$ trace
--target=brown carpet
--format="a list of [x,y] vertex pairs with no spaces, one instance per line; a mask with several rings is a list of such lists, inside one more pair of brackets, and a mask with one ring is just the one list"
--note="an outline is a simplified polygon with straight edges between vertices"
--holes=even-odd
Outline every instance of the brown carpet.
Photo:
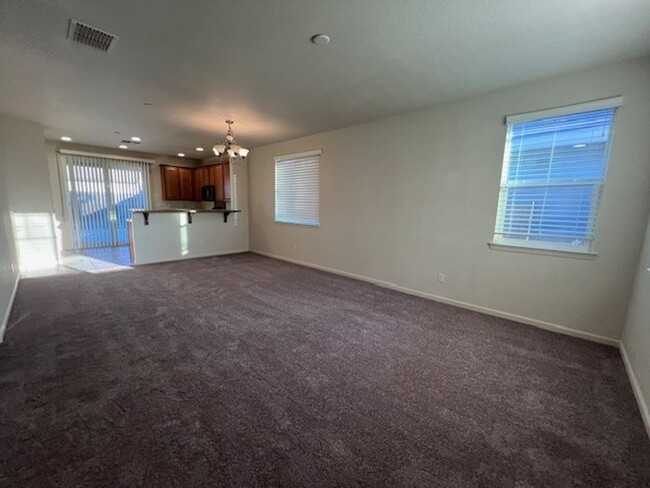
[[4,344],[0,345],[0,486],[5,487],[352,487],[650,487],[650,446],[618,350],[376,287],[372,285],[250,254],[156,265],[99,275],[88,274],[22,280]]

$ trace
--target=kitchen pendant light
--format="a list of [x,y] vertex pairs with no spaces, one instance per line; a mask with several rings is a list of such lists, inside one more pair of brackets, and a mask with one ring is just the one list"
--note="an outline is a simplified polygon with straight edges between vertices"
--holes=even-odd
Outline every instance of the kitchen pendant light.
[[224,144],[218,144],[212,147],[214,154],[221,160],[229,160],[235,163],[238,158],[246,159],[247,155],[248,157],[249,150],[238,145],[235,140],[231,125],[235,122],[229,119],[225,121],[228,125],[227,135]]

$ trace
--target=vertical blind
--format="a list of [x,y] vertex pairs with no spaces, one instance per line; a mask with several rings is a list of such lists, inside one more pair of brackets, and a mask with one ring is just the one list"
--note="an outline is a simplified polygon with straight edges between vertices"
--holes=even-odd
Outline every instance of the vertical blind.
[[615,107],[507,124],[508,128],[494,240],[498,242],[533,247],[548,247],[552,249],[573,249],[581,251],[591,251],[594,237],[600,197],[605,178]]
[[319,226],[319,195],[320,151],[311,153],[276,158],[275,163],[275,222]]
[[149,163],[139,160],[123,159],[76,154],[62,154],[64,174],[64,181],[73,235],[73,244],[76,249],[128,245],[127,219],[131,218],[131,211],[137,209],[149,208]]

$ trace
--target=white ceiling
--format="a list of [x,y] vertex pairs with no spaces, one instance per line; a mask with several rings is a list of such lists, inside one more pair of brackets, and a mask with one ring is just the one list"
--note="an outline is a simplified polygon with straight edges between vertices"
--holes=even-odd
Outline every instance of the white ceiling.
[[[223,137],[226,118],[235,118],[234,132],[240,144],[251,147],[375,119],[559,73],[645,55],[650,52],[650,0],[164,0],[0,0],[0,111],[45,124],[48,139],[69,135],[75,142],[115,147],[121,138],[137,135],[144,139],[138,150],[164,154],[183,152],[198,158],[193,148],[199,144],[207,149]],[[108,55],[66,39],[70,17],[120,36],[115,49]],[[330,46],[317,47],[308,42],[311,36],[322,31],[333,37]]]

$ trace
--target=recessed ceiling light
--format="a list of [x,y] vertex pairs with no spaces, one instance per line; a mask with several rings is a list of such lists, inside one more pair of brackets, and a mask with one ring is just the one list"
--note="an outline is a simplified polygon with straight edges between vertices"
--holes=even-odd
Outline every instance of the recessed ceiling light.
[[576,148],[583,148],[587,146],[587,144],[583,143],[578,143],[580,144],[575,144],[571,147]]
[[71,137],[67,136],[62,136],[60,139],[65,142],[70,142],[72,141]]
[[132,136],[131,139],[132,142],[139,142],[137,143],[141,142],[141,138],[136,136]]
[[196,151],[201,152],[205,151],[204,150],[204,148],[200,147],[196,147]]
[[128,146],[124,144],[120,144],[119,147],[121,149],[127,149],[128,147]]
[[185,157],[185,154],[183,153],[178,153],[178,156],[181,157]]
[[322,34],[317,34],[312,37],[311,40],[312,43],[318,46],[327,45],[330,41],[331,40],[329,36],[321,33]]

